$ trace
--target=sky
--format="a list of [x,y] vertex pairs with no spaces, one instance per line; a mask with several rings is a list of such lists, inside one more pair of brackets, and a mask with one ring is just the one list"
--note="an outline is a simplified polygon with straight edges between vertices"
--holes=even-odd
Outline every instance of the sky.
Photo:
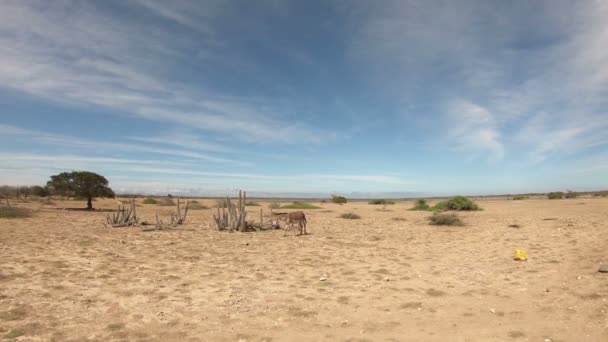
[[241,1],[165,1],[161,0],[55,1],[5,0],[0,2],[0,184],[43,184],[55,173],[84,169],[104,175],[116,192],[215,196],[241,189],[260,195],[324,196],[333,193],[356,197],[396,197],[463,194],[472,195],[608,189],[608,0],[420,1]]

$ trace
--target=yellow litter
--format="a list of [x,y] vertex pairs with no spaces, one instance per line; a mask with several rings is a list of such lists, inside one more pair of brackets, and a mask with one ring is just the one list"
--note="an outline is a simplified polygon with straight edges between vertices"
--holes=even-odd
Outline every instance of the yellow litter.
[[527,260],[528,258],[528,257],[527,253],[522,250],[518,249],[515,250],[515,255],[514,260],[523,261]]

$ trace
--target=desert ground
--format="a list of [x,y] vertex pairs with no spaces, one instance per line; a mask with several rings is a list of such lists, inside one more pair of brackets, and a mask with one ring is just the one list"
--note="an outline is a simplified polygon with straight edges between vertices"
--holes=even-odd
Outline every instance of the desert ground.
[[[84,207],[86,202],[68,201],[18,203],[36,210],[31,218],[0,219],[0,341],[598,341],[608,341],[608,273],[598,273],[599,265],[608,262],[608,198],[578,198],[563,200],[532,199],[517,201],[502,199],[477,201],[484,211],[457,213],[467,225],[463,227],[440,227],[428,225],[428,212],[407,210],[413,202],[399,202],[385,207],[359,202],[345,204],[317,203],[322,209],[306,210],[310,235],[284,237],[280,230],[245,233],[217,232],[210,210],[191,210],[186,223],[180,230],[144,232],[139,228],[105,228],[105,212],[70,211],[61,208]],[[138,204],[138,214],[148,221],[158,212],[166,217],[172,208]],[[95,208],[116,208],[116,199],[95,200]],[[517,247],[528,253],[529,261],[512,260]],[[344,212],[358,213],[362,219],[349,220],[338,217]],[[251,219],[259,220],[259,207],[248,207]],[[200,201],[212,207],[214,200]],[[259,202],[268,214],[267,203]]]

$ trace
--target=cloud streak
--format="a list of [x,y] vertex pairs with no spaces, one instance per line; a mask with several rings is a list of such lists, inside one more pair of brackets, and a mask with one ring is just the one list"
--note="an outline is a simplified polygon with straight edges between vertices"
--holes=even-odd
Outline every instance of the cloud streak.
[[[286,119],[286,108],[267,99],[257,99],[258,104],[237,96],[223,97],[209,90],[204,81],[195,86],[170,80],[154,71],[172,66],[175,59],[188,58],[181,55],[170,34],[156,27],[149,27],[142,23],[135,24],[116,17],[109,17],[89,3],[73,4],[58,2],[49,3],[44,10],[25,2],[10,2],[1,4],[0,19],[0,78],[3,86],[51,101],[78,106],[100,106],[126,113],[143,119],[169,123],[181,127],[226,135],[248,142],[316,143],[335,138],[337,134],[315,128],[301,121]],[[170,10],[163,4],[146,2],[148,7],[157,12],[188,25],[187,17]],[[158,58],[152,63],[145,57],[154,54]],[[74,13],[70,20],[65,20],[65,14]]]

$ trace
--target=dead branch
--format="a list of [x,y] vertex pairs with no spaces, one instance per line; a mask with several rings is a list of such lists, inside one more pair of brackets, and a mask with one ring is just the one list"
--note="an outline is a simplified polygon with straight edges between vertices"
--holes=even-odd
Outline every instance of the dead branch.
[[136,210],[135,199],[132,199],[128,208],[120,202],[116,212],[111,214],[106,215],[106,220],[109,225],[116,228],[120,227],[124,227],[135,226],[139,224],[139,218],[137,217]]

